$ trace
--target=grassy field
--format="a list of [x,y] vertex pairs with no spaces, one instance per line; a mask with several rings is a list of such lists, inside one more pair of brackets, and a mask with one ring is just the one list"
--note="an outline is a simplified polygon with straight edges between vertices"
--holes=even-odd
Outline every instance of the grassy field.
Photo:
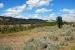
[[7,25],[0,25],[0,33],[4,34],[16,32],[24,31],[32,29],[37,27],[50,26],[56,25],[56,23],[54,22],[45,22],[47,23],[43,23],[39,24],[41,23],[33,24],[34,23],[30,24],[19,24]]
[[75,27],[73,27],[70,25],[64,25],[63,28],[60,29],[56,26],[50,26],[38,27],[30,30],[18,32],[16,32],[8,34],[0,34],[0,50],[75,50],[75,33],[74,35],[75,31]]

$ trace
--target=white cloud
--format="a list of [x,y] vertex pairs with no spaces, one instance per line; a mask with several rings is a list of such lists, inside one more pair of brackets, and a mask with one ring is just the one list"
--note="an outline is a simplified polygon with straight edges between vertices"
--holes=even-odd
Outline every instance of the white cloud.
[[56,20],[57,15],[54,13],[53,13],[49,15],[48,19],[51,19]]
[[46,8],[40,8],[42,9],[38,9],[34,12],[38,13],[42,13],[51,11],[53,10],[44,9]]
[[23,15],[18,15],[14,17],[17,18],[24,18],[22,19],[27,18]]
[[62,15],[67,17],[69,16],[70,17],[75,17],[75,9],[62,9],[61,11],[65,13],[65,14]]
[[[26,10],[29,10],[30,8],[30,10],[34,7],[45,6],[43,5],[47,6],[45,5],[50,5],[50,2],[52,2],[52,0],[29,0],[25,2],[27,3],[19,6],[12,7],[4,11],[6,12],[0,15],[6,16],[10,16],[19,18],[24,17],[24,15],[20,15]],[[44,12],[48,12],[53,10],[50,10],[43,8],[41,9],[37,9],[36,11],[37,13],[42,12],[43,13]],[[32,18],[38,18],[38,15],[34,14],[36,15],[32,15]],[[4,4],[0,3],[0,7],[3,7]]]
[[75,13],[75,9],[62,9],[61,11],[69,13]]
[[75,9],[62,9],[61,11],[65,13],[60,16],[62,16],[64,20],[69,21],[75,21]]
[[32,18],[38,18],[39,15],[38,14],[34,14]]
[[75,17],[75,14],[69,14],[69,16]]
[[[42,19],[42,16],[38,14],[34,14],[30,15],[30,14],[27,16],[26,17],[23,15],[22,14],[24,11],[30,9],[30,10],[34,7],[45,6],[43,5],[47,6],[45,5],[50,5],[50,2],[52,2],[52,0],[29,0],[26,2],[27,3],[19,6],[12,7],[4,11],[6,12],[0,15],[7,16],[9,16],[17,18],[35,18]],[[38,13],[42,13],[52,11],[50,8],[49,10],[45,8],[40,8],[42,9],[38,9],[34,12]],[[5,5],[1,3],[0,2],[0,7],[3,7]],[[45,19],[45,18],[44,17],[44,19]]]
[[28,18],[38,19],[39,18],[39,14],[31,14],[31,16],[30,14]]
[[1,8],[5,5],[3,3],[0,3],[0,8]]
[[22,19],[26,18],[24,19],[30,19],[28,18],[33,19],[39,19],[40,18],[39,14],[31,14],[27,15],[18,15],[14,17],[17,18],[24,18]]
[[64,17],[63,18],[63,20],[70,22],[74,22],[75,20],[75,19],[72,14],[64,14],[60,16]]
[[41,1],[40,2],[40,6],[45,5],[49,5],[49,2],[53,0],[43,0]]
[[18,6],[11,8],[7,9],[5,13],[1,14],[3,15],[8,16],[13,16],[18,15],[24,11],[26,7],[25,3],[24,5],[20,6]]
[[14,17],[14,16],[11,17],[17,18],[28,19],[40,19],[40,15],[38,14],[31,14],[27,15],[19,14]]
[[[63,14],[61,15],[63,20],[70,22],[71,22],[75,21],[75,18],[73,16],[75,15],[73,14],[67,13],[69,14]],[[57,15],[54,13],[53,13],[49,15],[48,19],[51,19],[56,20],[56,19],[58,15]]]
[[26,3],[30,9],[30,7],[33,8],[31,7],[36,7],[40,6],[49,5],[50,2],[52,2],[52,0],[28,0]]
[[31,19],[44,19],[45,21],[46,17],[47,16],[43,16],[39,14],[31,14],[27,16],[24,18]]
[[34,6],[38,6],[39,0],[28,0],[26,3],[29,5]]

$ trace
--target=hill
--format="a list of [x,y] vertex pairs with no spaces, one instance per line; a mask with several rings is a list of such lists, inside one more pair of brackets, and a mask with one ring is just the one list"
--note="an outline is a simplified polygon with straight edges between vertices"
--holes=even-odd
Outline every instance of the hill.
[[39,19],[26,19],[16,18],[3,16],[0,16],[0,24],[32,24],[33,22],[33,24],[47,22],[45,20]]

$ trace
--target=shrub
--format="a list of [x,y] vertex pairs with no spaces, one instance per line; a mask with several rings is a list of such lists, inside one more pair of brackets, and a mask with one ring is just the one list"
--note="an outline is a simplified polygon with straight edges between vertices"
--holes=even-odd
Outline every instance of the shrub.
[[65,39],[66,41],[70,41],[74,39],[74,37],[72,36],[66,36]]
[[65,41],[63,40],[61,40],[57,43],[59,43],[59,46],[61,46],[65,45]]
[[0,33],[1,31],[1,24],[0,26]]
[[57,20],[57,22],[58,28],[62,28],[63,22],[62,21],[62,17],[60,16],[58,16],[56,20]]
[[10,26],[6,25],[2,27],[0,27],[0,32],[3,33],[8,33],[9,31],[9,27]]
[[50,44],[47,49],[48,50],[59,50],[59,45],[57,44]]
[[75,23],[71,26],[75,27]]
[[0,45],[0,50],[13,50],[13,48],[11,46],[7,45]]

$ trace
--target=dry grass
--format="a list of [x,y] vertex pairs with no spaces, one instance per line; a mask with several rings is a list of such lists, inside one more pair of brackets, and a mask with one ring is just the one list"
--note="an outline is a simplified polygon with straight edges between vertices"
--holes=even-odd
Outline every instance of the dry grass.
[[[57,49],[62,50],[71,50],[71,47],[74,46],[75,41],[74,36],[75,38],[75,33],[74,35],[75,31],[74,32],[75,28],[68,25],[65,25],[65,27],[64,25],[62,29],[57,28],[56,26],[52,26],[40,27],[30,30],[20,32],[8,34],[0,34],[0,45],[2,45],[9,44],[11,48],[12,45],[13,50],[56,50],[54,49],[59,50]],[[68,36],[72,36],[74,38],[69,39],[70,37]],[[70,40],[68,40],[64,39],[66,38]]]

